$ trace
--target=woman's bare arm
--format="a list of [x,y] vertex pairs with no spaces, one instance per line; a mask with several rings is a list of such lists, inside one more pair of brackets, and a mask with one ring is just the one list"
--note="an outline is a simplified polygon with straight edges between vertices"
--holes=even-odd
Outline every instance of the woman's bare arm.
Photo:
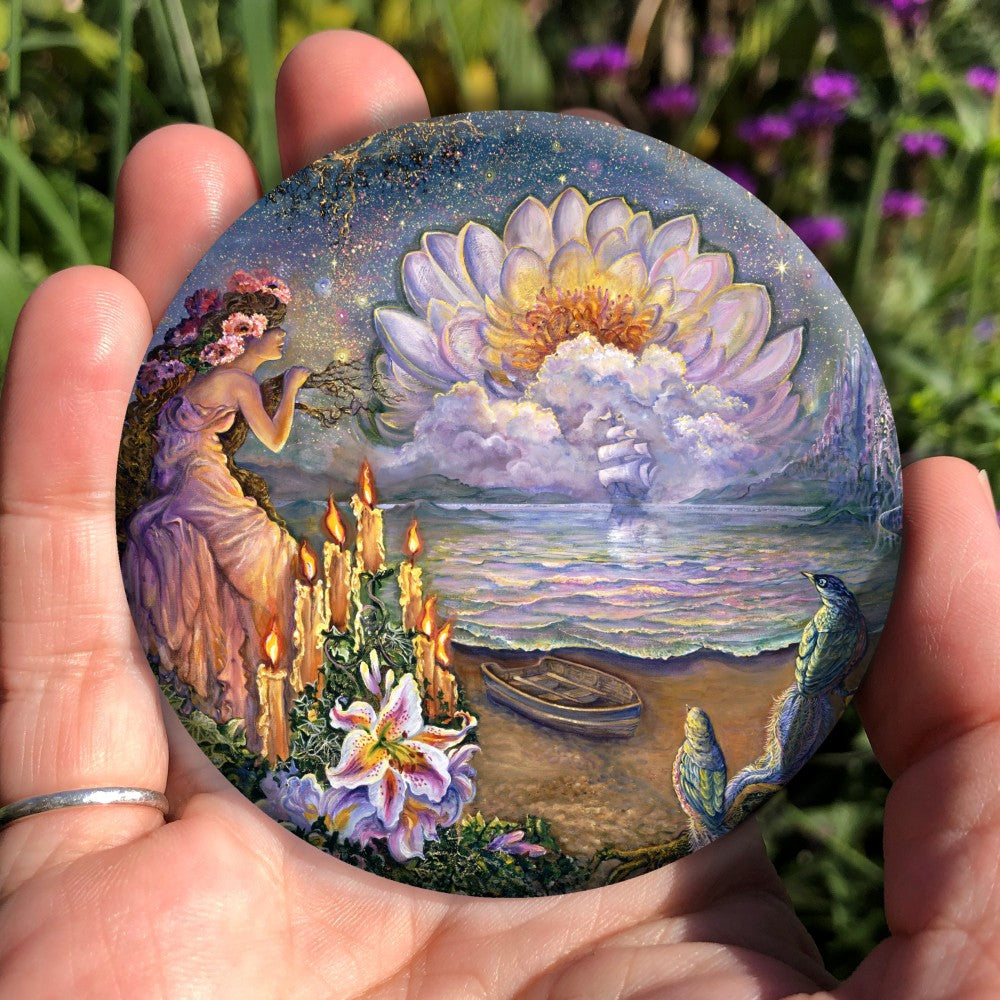
[[291,368],[285,374],[283,395],[273,418],[266,412],[259,385],[251,375],[241,372],[227,373],[227,378],[232,380],[232,397],[246,420],[251,431],[272,452],[279,452],[287,441],[291,429],[297,392],[310,373],[305,368]]

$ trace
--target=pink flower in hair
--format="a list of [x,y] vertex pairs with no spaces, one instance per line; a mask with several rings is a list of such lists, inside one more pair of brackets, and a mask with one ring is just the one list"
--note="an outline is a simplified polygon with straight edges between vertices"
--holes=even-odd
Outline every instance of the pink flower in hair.
[[233,273],[229,280],[229,289],[230,291],[242,294],[254,293],[260,290],[261,286],[259,281],[256,277],[245,270],[241,269]]
[[224,337],[207,345],[200,353],[199,359],[213,367],[233,361],[243,352],[242,342],[235,342]]
[[230,279],[229,286],[231,291],[242,294],[249,294],[263,292],[273,295],[280,302],[287,305],[290,300],[291,296],[289,287],[285,282],[265,269],[258,269],[251,273],[241,269],[235,272]]
[[233,313],[225,319],[222,325],[223,335],[241,339],[249,338],[256,339],[263,335],[267,327],[267,320],[264,315],[257,313],[250,315],[243,313]]
[[291,296],[289,287],[283,280],[263,269],[254,271],[254,276],[259,282],[259,290],[272,294],[277,300],[283,304],[289,304]]

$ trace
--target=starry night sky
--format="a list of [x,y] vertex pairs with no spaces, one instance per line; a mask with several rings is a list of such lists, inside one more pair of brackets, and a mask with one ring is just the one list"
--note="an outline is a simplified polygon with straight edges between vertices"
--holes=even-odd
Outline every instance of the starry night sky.
[[[650,210],[654,226],[679,215],[694,213],[701,227],[701,250],[724,250],[735,259],[736,280],[764,284],[774,304],[770,336],[797,325],[806,327],[803,355],[793,379],[806,415],[817,406],[833,377],[839,357],[864,338],[846,302],[816,258],[771,211],[734,182],[686,153],[630,130],[574,117],[540,113],[493,112],[418,123],[383,133],[320,160],[288,180],[251,208],[215,245],[192,272],[168,310],[154,344],[183,313],[183,299],[198,287],[222,287],[235,269],[265,267],[287,281],[293,293],[285,325],[289,335],[284,361],[261,368],[259,379],[298,363],[317,371],[332,360],[368,356],[375,336],[371,313],[376,305],[405,304],[399,270],[405,253],[418,247],[422,232],[433,229],[457,232],[469,219],[482,222],[501,235],[508,215],[529,194],[548,204],[567,186],[574,185],[591,201],[622,195],[635,211]],[[300,413],[280,459],[318,472],[334,453],[351,462],[363,445],[356,429],[343,425],[327,431]],[[241,455],[267,465],[276,459],[249,439]]]

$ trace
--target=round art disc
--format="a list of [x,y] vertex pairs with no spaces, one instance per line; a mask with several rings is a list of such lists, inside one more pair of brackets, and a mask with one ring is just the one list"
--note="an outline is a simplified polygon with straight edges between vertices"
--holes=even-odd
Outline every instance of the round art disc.
[[162,689],[215,765],[260,808],[321,850],[392,879],[447,892],[507,896],[549,894],[597,886],[666,864],[726,834],[811,757],[855,692],[885,619],[899,559],[900,462],[888,401],[871,353],[846,303],[815,258],[768,209],[727,178],[677,149],[619,127],[549,114],[489,112],[397,127],[318,160],[267,194],[219,239],[176,295],[139,373],[125,428],[117,494],[123,573],[137,629]]

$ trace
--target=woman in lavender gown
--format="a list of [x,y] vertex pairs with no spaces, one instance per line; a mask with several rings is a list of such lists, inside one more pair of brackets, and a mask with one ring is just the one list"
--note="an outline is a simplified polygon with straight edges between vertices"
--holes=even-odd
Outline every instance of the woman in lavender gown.
[[169,331],[163,346],[154,350],[139,373],[139,400],[155,411],[155,451],[150,479],[153,495],[128,520],[122,569],[136,627],[148,653],[157,661],[160,677],[193,705],[219,722],[245,718],[248,749],[260,750],[256,666],[265,660],[264,639],[273,629],[280,639],[276,667],[288,669],[293,621],[293,584],[297,553],[296,541],[251,497],[246,495],[231,471],[220,437],[242,416],[251,432],[271,451],[280,451],[289,437],[297,394],[310,372],[297,366],[284,372],[282,396],[273,415],[268,413],[254,372],[265,362],[282,358],[286,334],[280,325],[290,293],[284,282],[264,273],[236,272],[227,293],[203,288],[187,299],[188,316]]

